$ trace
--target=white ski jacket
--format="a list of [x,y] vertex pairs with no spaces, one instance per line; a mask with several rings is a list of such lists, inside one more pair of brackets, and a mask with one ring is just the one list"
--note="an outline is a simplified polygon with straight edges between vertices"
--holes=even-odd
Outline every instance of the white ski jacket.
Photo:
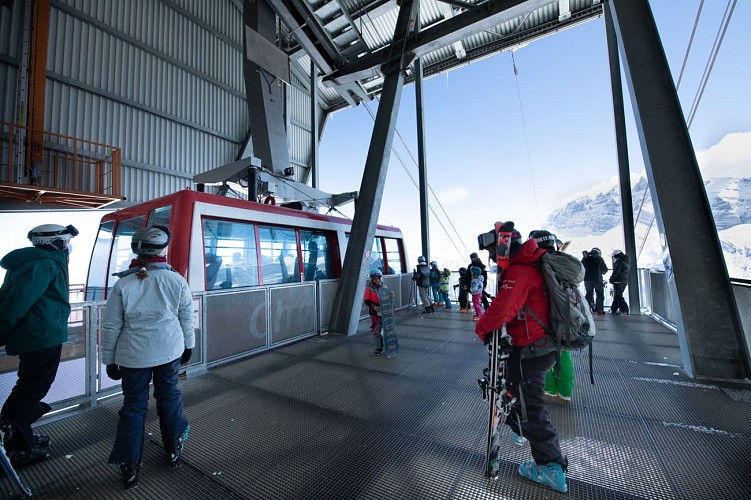
[[111,292],[104,310],[101,326],[102,332],[102,361],[105,365],[114,364],[130,368],[145,368],[158,366],[173,361],[181,356],[186,348],[194,348],[195,342],[191,293],[185,278],[168,268],[147,269],[148,276],[140,281],[135,274],[128,274],[116,282]]

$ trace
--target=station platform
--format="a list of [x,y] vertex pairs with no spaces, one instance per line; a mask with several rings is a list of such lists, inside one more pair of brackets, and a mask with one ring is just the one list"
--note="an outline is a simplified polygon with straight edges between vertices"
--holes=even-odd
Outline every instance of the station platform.
[[[751,497],[751,403],[748,390],[721,388],[715,384],[689,379],[682,369],[677,336],[647,316],[606,316],[598,319],[594,353],[595,386],[590,384],[588,353],[574,353],[577,382],[571,403],[554,400],[548,406],[569,463],[567,495],[561,494],[516,475],[517,464],[529,458],[529,446],[515,447],[506,428],[499,479],[490,481],[483,476],[488,406],[476,382],[487,363],[487,350],[475,336],[471,314],[443,310],[425,316],[412,309],[397,312],[400,353],[393,359],[373,355],[372,339],[364,322],[358,335],[317,337],[263,353],[180,382],[191,427],[181,468],[170,472],[164,465],[156,410],[151,400],[139,486],[124,493],[118,469],[105,463],[115,436],[120,399],[44,424],[37,429],[52,438],[50,460],[18,469],[38,499],[437,499],[579,498],[594,499],[746,499]],[[0,497],[18,498],[7,477],[0,477]]]

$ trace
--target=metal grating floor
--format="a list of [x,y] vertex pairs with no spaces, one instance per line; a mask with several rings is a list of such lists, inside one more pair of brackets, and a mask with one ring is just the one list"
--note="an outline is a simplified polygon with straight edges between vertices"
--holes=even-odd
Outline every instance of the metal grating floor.
[[[483,479],[486,407],[476,382],[487,359],[486,350],[474,336],[471,315],[442,311],[424,317],[411,310],[397,313],[400,353],[396,359],[371,356],[372,341],[363,322],[360,334],[352,337],[321,337],[294,344],[180,382],[192,428],[183,468],[169,472],[162,464],[158,424],[152,400],[147,427],[148,437],[139,487],[126,493],[120,489],[118,469],[105,464],[115,432],[120,400],[42,425],[40,430],[53,438],[51,460],[19,470],[39,499],[129,498],[134,499],[504,499],[575,498],[598,499],[743,499],[751,497],[751,404],[709,383],[689,379],[682,370],[677,337],[646,316],[606,317],[599,319],[595,349],[595,386],[589,385],[587,353],[574,353],[577,382],[573,403],[552,402],[549,407],[569,462],[569,495],[562,495],[518,477],[515,467],[529,456],[529,448],[504,447],[499,480]],[[0,476],[0,497],[15,498],[8,479]]]

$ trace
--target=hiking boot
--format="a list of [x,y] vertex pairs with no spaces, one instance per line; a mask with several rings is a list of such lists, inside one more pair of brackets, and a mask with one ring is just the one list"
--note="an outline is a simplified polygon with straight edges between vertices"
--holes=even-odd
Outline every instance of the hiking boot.
[[[596,312],[596,316],[600,317],[605,316],[606,313],[603,311],[598,311],[600,312]],[[614,313],[612,314],[616,314],[618,313]]]
[[140,460],[125,463],[120,465],[121,475],[123,487],[124,490],[128,490],[137,486],[138,482],[138,478],[141,462]]
[[554,393],[546,391],[544,391],[544,396],[551,398],[556,398],[560,395],[558,393]]
[[33,441],[32,443],[33,447],[44,448],[48,448],[50,441],[50,437],[42,434],[33,434]]
[[378,356],[382,354],[382,349],[375,349],[373,353],[373,355]]
[[518,446],[523,446],[528,442],[527,438],[524,437],[512,431],[512,438],[514,443]]
[[183,442],[187,440],[190,427],[189,424],[182,435],[170,442],[164,444],[168,466],[170,470],[174,470],[178,468],[182,465],[181,460],[181,454],[183,447]]
[[430,312],[433,313],[435,312],[435,305],[431,305],[430,308]]
[[557,396],[563,401],[565,402],[569,402],[572,400],[572,396],[565,396],[559,393]]
[[29,447],[25,448],[12,450],[7,451],[7,455],[13,467],[16,467],[30,464],[40,462],[49,458],[49,452],[47,448],[33,447]]
[[535,482],[549,486],[555,490],[563,493],[567,492],[566,476],[561,465],[557,463],[550,463],[539,467],[534,460],[529,460],[519,465],[518,474]]

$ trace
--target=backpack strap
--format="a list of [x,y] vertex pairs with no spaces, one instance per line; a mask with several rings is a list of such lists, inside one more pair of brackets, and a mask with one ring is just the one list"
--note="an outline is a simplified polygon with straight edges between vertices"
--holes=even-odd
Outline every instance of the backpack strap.
[[526,316],[527,312],[544,330],[550,337],[556,341],[556,360],[555,367],[556,371],[560,371],[560,354],[562,347],[560,336],[556,336],[551,327],[543,322],[541,320],[526,304],[522,308],[522,310]]

